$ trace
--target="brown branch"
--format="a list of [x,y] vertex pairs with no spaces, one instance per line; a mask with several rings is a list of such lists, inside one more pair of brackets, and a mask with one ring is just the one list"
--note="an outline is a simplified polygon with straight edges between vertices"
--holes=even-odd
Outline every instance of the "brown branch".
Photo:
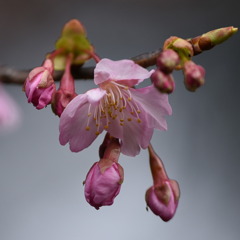
[[[0,66],[0,81],[1,81],[8,84],[15,84],[22,85],[27,77],[29,73],[32,70],[17,70],[12,68],[8,66],[2,66],[4,65]],[[131,58],[134,61],[141,66],[147,68],[147,67],[155,65],[156,63],[157,56],[160,54],[161,50],[160,49],[155,51],[154,52],[141,54],[135,57]],[[93,79],[94,71],[94,67],[82,67],[78,65],[74,65],[73,67],[72,65],[72,74],[75,79],[80,79],[84,80],[89,79]],[[58,81],[60,80],[63,73],[63,71],[55,71],[54,74],[54,78],[57,82]]]

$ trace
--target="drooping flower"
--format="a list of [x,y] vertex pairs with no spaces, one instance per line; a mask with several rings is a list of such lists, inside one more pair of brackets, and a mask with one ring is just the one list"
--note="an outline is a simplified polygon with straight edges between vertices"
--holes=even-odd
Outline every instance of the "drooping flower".
[[53,93],[55,92],[56,87],[52,76],[53,72],[53,64],[51,60],[47,59],[41,67],[34,68],[29,74],[28,77],[25,82],[24,89],[25,92],[29,103],[31,102],[37,109],[41,109],[45,107],[51,102]]
[[112,205],[116,196],[119,194],[121,186],[124,176],[124,171],[120,164],[119,165],[118,160],[120,153],[120,145],[118,139],[111,138],[108,143],[105,149],[103,156],[100,161],[95,163],[89,171],[84,182],[85,184],[85,197],[88,203],[92,206],[98,209],[103,206]]
[[176,196],[175,191],[175,189],[179,187],[178,186],[177,182],[173,180],[166,180],[160,185],[155,185],[149,188],[146,192],[145,198],[148,206],[152,211],[155,215],[159,216],[163,221],[169,221],[174,215],[177,209],[179,196]]
[[61,144],[64,145],[69,142],[71,151],[76,152],[80,151],[88,147],[104,129],[113,137],[120,139],[121,147],[121,152],[126,155],[133,156],[137,155],[141,148],[147,148],[153,133],[154,128],[166,131],[167,127],[165,116],[171,114],[171,107],[168,102],[168,95],[159,93],[152,85],[144,88],[138,89],[131,88],[135,85],[150,77],[152,73],[136,64],[130,60],[113,61],[108,59],[102,59],[96,66],[94,73],[94,82],[100,87],[88,91],[84,94],[81,94],[76,97],[67,105],[60,118],[60,135],[59,139]]
[[147,205],[152,211],[156,215],[160,217],[164,221],[168,221],[174,217],[178,204],[180,196],[180,190],[177,181],[168,178],[167,174],[162,161],[153,149],[151,143],[148,148],[149,152],[149,156],[150,166],[152,174],[153,180],[153,185],[146,191],[145,198]]
[[15,128],[19,125],[21,118],[20,110],[15,102],[10,96],[4,89],[2,86],[1,82],[0,85],[0,132],[5,131],[7,131]]

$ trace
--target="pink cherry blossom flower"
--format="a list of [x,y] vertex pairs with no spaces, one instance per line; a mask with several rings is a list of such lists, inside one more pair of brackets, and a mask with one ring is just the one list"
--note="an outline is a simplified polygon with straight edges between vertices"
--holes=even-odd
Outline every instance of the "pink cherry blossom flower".
[[53,64],[51,60],[47,59],[44,63],[43,66],[35,68],[30,72],[28,77],[25,82],[24,89],[29,103],[31,102],[37,109],[41,109],[45,107],[51,102],[53,93],[54,93],[56,88],[54,82],[52,75],[53,73]]
[[0,83],[0,132],[6,131],[14,129],[19,125],[21,118],[20,110],[15,102],[10,96],[4,89]]
[[107,131],[113,137],[120,139],[121,145],[121,152],[126,155],[133,156],[137,155],[141,148],[147,148],[153,133],[154,128],[166,131],[167,127],[165,116],[171,114],[171,107],[168,102],[168,95],[159,93],[152,85],[144,88],[138,89],[131,88],[135,85],[150,77],[152,73],[136,64],[130,60],[113,61],[108,59],[102,59],[96,66],[94,73],[94,82],[100,87],[88,91],[84,94],[81,94],[76,97],[67,105],[60,118],[60,135],[59,139],[61,144],[64,145],[69,142],[71,151],[76,152],[83,150],[90,145],[103,130]]

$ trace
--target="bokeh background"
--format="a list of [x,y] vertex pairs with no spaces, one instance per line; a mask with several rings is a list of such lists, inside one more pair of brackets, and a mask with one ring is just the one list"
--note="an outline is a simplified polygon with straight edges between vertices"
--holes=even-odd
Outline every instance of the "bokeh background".
[[[155,132],[152,143],[158,153],[164,161],[169,176],[180,183],[181,197],[176,215],[170,222],[166,223],[145,208],[144,191],[153,184],[149,170],[147,150],[143,151],[136,158],[121,156],[120,162],[125,170],[125,178],[120,194],[115,200],[114,205],[96,210],[87,204],[84,197],[82,183],[89,168],[98,158],[97,150],[102,140],[103,134],[87,149],[79,153],[70,152],[68,146],[62,147],[58,141],[58,118],[52,114],[50,106],[38,112],[27,100],[19,85],[7,85],[6,89],[18,103],[22,113],[22,124],[18,129],[8,134],[0,134],[0,240],[50,240],[109,239],[169,240],[173,239],[194,240],[210,239],[225,240],[238,240],[240,232],[240,209],[239,205],[240,189],[240,114],[239,110],[240,98],[239,90],[240,86],[240,33],[219,46],[194,58],[195,62],[206,67],[206,84],[194,94],[185,90],[181,72],[175,73],[176,90],[169,98],[174,114],[168,118],[168,132]],[[212,0],[193,1],[187,0],[180,1],[148,0],[89,0],[85,1],[79,0],[31,0],[2,0],[0,4],[0,63],[9,65],[18,69],[29,69],[40,65],[46,53],[53,50],[55,41],[59,35],[63,24],[73,18],[81,19],[87,30],[88,36],[100,56],[115,60],[127,58],[160,48],[165,39],[174,35],[185,38],[196,36],[213,29],[232,25],[239,28],[240,22],[239,12],[240,4],[237,0],[220,1]],[[77,81],[77,90],[81,94],[95,85],[90,81]]]

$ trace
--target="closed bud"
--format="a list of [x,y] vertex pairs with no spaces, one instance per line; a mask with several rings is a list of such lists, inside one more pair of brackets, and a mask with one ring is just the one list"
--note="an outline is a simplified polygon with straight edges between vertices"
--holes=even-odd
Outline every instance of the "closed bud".
[[191,44],[186,40],[175,36],[173,36],[169,38],[164,42],[163,50],[170,49],[174,50],[179,55],[180,59],[180,64],[178,67],[180,70],[185,62],[190,60],[193,55],[193,48]]
[[67,59],[66,61],[65,70],[61,80],[59,89],[55,92],[52,99],[52,104],[51,102],[53,112],[60,117],[62,113],[68,104],[73,98],[77,96],[76,92],[75,91],[75,85],[74,80],[71,74],[71,66],[72,56],[70,55]]
[[157,69],[151,76],[151,80],[153,84],[160,92],[169,94],[173,92],[175,88],[175,83],[173,78],[171,74],[167,74]]
[[25,82],[23,89],[25,92],[29,103],[31,102],[37,109],[41,109],[45,107],[50,103],[51,103],[53,93],[55,92],[56,87],[52,76],[53,72],[53,64],[51,60],[47,59],[41,67],[34,68],[29,74]]
[[173,180],[166,180],[161,183],[161,184],[150,187],[146,192],[145,198],[147,205],[152,211],[155,215],[159,216],[163,221],[169,221],[174,215],[176,211],[178,204],[180,193],[179,187],[177,182]]
[[202,35],[188,40],[192,45],[193,46],[194,54],[195,56],[203,51],[208,50],[221,43],[225,41],[238,31],[238,29],[231,26],[232,27],[227,27],[214,30],[208,32]]
[[62,33],[60,37],[57,41],[55,45],[56,49],[59,53],[58,55],[54,56],[54,59],[55,69],[61,70],[65,69],[63,67],[65,58],[67,55],[72,54],[73,56],[72,63],[77,65],[82,64],[86,61],[91,58],[94,51],[93,47],[87,38],[85,30],[83,26],[78,20],[74,19],[65,24]]
[[60,117],[62,113],[68,104],[73,98],[77,96],[78,95],[74,92],[71,92],[67,90],[64,90],[60,88],[60,89],[55,92],[52,98],[52,104],[51,102],[52,110],[53,112]]
[[204,84],[205,80],[205,71],[203,67],[199,65],[197,65],[193,62],[191,61],[189,61],[184,64],[183,72],[184,74],[184,83],[186,88],[190,91],[194,91],[198,88]]
[[171,73],[180,62],[180,59],[178,54],[174,50],[168,49],[163,51],[162,51],[157,59],[157,67],[162,71],[167,74],[167,73]]
[[156,215],[160,217],[164,221],[169,221],[175,214],[178,204],[180,196],[180,190],[177,181],[169,179],[168,177],[162,161],[158,155],[155,152],[151,144],[148,146],[149,154],[150,166],[151,170],[153,179],[153,186],[146,191],[145,198],[147,205],[152,211]]
[[116,196],[119,194],[120,190],[124,177],[124,173],[123,169],[119,163],[117,162],[120,154],[120,145],[117,139],[112,138],[105,150],[103,158],[98,162],[95,163],[89,171],[84,182],[85,186],[85,197],[88,203],[92,206],[98,209],[103,206],[112,205]]

